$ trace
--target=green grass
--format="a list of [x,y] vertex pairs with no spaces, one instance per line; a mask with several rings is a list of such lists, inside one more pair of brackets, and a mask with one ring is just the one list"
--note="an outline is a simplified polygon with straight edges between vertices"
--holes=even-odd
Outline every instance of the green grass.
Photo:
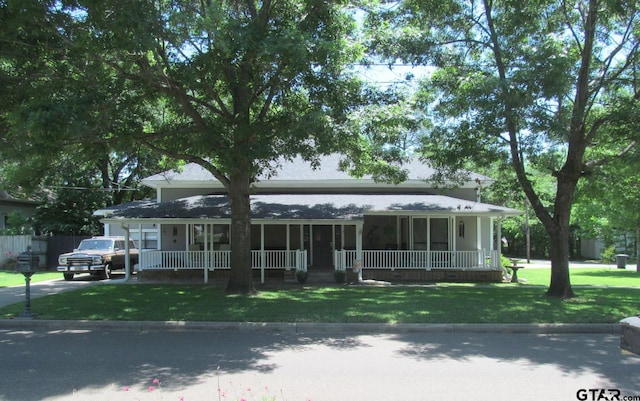
[[[630,270],[593,268],[572,268],[571,278],[577,297],[567,300],[546,297],[545,290],[549,283],[549,269],[525,269],[518,271],[519,277],[527,279],[527,283],[483,284],[442,284],[427,286],[393,286],[387,287],[343,286],[311,287],[293,286],[281,289],[261,289],[256,296],[238,296],[226,295],[222,288],[204,285],[102,284],[32,300],[32,310],[40,319],[69,320],[210,321],[238,322],[242,321],[263,322],[336,322],[399,323],[613,323],[640,312],[640,274]],[[0,318],[13,318],[24,310],[21,302],[0,309]],[[22,285],[25,279],[19,274],[0,273],[0,286],[15,278]],[[47,278],[47,273],[37,273],[34,278]],[[49,277],[58,278],[60,273],[51,273]]]
[[[630,270],[618,269],[614,267],[610,268],[587,268],[570,268],[570,277],[572,286],[598,286],[621,287],[631,286],[640,288],[640,274],[634,270]],[[550,269],[538,268],[525,268],[518,271],[518,278],[527,280],[526,285],[539,285],[548,286],[550,281]]]
[[[546,297],[543,288],[512,285],[476,286],[378,287],[356,287],[296,288],[276,290],[263,290],[254,296],[226,296],[221,288],[201,285],[167,285],[133,284],[129,285],[98,285],[74,291],[32,300],[32,311],[42,319],[136,320],[147,321],[193,321],[314,322],[424,323],[614,323],[625,317],[638,314],[640,289],[610,288],[601,289],[587,288],[577,290],[578,297],[567,301]],[[0,318],[11,318],[20,313],[24,307],[20,304],[0,308]]]
[[[0,271],[0,288],[26,284],[25,283],[25,277],[20,273],[14,272]],[[62,274],[55,272],[38,272],[31,277],[31,282],[50,281],[48,280],[58,279],[62,278]]]

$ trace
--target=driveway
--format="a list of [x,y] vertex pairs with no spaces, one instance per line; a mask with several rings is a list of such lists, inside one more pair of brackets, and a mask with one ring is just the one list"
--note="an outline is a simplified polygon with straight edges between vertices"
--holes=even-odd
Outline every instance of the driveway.
[[[79,275],[72,281],[66,281],[61,277],[60,279],[35,283],[31,283],[30,287],[31,291],[31,299],[50,295],[91,285],[95,285],[103,281],[87,274],[85,275]],[[25,298],[25,285],[0,288],[0,307],[20,302],[24,302]]]

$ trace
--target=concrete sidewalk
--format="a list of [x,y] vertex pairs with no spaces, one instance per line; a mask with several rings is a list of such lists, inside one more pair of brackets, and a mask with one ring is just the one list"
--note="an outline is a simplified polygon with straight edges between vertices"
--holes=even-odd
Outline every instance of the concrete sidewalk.
[[73,331],[118,332],[122,331],[139,332],[169,332],[204,331],[257,332],[302,335],[341,334],[347,335],[427,333],[436,334],[529,334],[600,334],[619,335],[621,326],[616,323],[594,324],[569,324],[559,323],[555,324],[517,323],[494,324],[474,323],[451,323],[433,324],[411,323],[334,323],[312,322],[205,322],[183,321],[101,321],[97,320],[77,321],[32,320],[31,319],[0,319],[0,330],[27,330],[52,332]]
[[[609,263],[602,263],[598,261],[569,261],[569,269],[576,268],[598,268],[617,269],[617,266],[615,262]],[[550,268],[552,263],[548,260],[532,259],[528,263],[526,258],[518,258],[519,264],[525,266],[525,268]],[[636,269],[635,263],[627,263],[626,270],[631,270],[635,271]]]

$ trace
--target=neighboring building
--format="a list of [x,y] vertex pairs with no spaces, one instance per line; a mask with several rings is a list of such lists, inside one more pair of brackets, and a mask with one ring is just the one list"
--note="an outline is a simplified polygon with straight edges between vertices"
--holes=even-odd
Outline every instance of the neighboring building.
[[[261,272],[261,277],[290,277],[293,270],[307,270],[310,277],[316,272],[362,267],[365,278],[391,280],[430,280],[497,281],[503,279],[500,264],[500,222],[503,218],[520,214],[517,210],[480,202],[480,187],[490,185],[493,180],[471,172],[469,181],[456,189],[438,190],[427,183],[433,171],[417,161],[404,166],[409,172],[409,179],[398,185],[378,183],[369,178],[356,179],[338,169],[339,155],[323,157],[319,169],[315,170],[300,158],[279,164],[276,176],[259,178],[251,197],[253,268]],[[148,201],[97,211],[105,225],[105,235],[130,235],[142,249],[138,271],[177,270],[199,271],[206,282],[211,274],[224,274],[229,268],[230,209],[225,187],[198,164],[188,164],[178,171],[172,170],[143,179],[141,183],[157,190],[157,201]]]
[[35,215],[37,206],[39,205],[39,201],[20,199],[13,196],[6,191],[0,189],[0,231],[4,232],[8,227],[8,221],[11,214],[16,212],[26,219],[30,219]]
[[580,256],[581,258],[598,260],[601,259],[601,255],[606,246],[603,239],[599,238],[595,239],[580,239]]

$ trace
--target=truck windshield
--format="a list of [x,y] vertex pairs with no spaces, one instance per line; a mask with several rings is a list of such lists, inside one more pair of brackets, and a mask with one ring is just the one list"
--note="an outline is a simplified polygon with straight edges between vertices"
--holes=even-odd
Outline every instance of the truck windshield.
[[77,250],[108,250],[112,249],[113,245],[113,241],[107,240],[82,240]]

